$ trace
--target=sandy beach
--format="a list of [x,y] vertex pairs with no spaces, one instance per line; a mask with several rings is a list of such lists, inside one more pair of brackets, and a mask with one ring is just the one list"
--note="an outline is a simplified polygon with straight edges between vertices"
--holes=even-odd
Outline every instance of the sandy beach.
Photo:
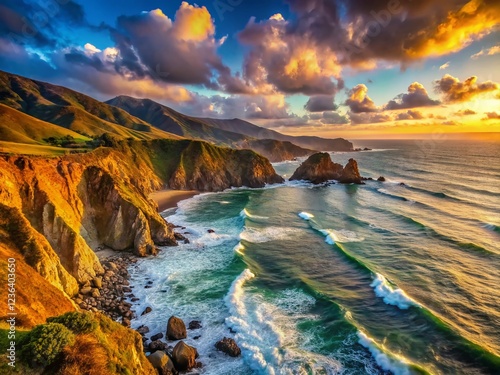
[[192,197],[200,193],[199,191],[193,191],[171,190],[167,189],[156,192],[152,193],[149,197],[157,203],[159,208],[159,212],[162,212],[170,208],[176,207],[178,202]]

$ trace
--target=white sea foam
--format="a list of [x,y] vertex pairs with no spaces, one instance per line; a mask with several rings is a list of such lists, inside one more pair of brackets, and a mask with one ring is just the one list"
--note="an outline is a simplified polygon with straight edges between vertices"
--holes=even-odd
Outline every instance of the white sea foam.
[[399,288],[395,289],[389,284],[386,278],[382,275],[377,273],[375,279],[370,285],[370,286],[374,288],[375,293],[378,297],[383,298],[384,302],[389,305],[393,305],[398,307],[401,309],[407,309],[412,306],[421,307],[418,303],[409,297],[403,290]]
[[250,227],[245,229],[240,235],[240,239],[248,242],[255,243],[263,243],[273,241],[281,241],[288,240],[292,238],[297,235],[297,229],[290,227],[284,227],[268,226],[270,227],[258,228],[254,228]]
[[265,220],[269,219],[269,217],[254,215],[249,212],[245,207],[240,213],[240,216],[243,218],[247,218],[259,220]]
[[307,212],[302,212],[298,214],[299,217],[307,221],[312,220],[310,219],[314,218],[314,215],[311,214]]
[[364,238],[359,236],[354,232],[346,230],[338,230],[326,229],[319,231],[326,237],[325,242],[331,245],[333,245],[336,243],[360,242],[364,240]]
[[383,369],[389,371],[395,375],[411,375],[410,367],[408,362],[404,359],[396,356],[395,354],[385,352],[376,344],[374,340],[362,332],[358,332],[359,342],[360,344],[369,350],[378,365]]
[[226,324],[237,333],[235,339],[242,350],[242,355],[246,364],[257,374],[284,374],[307,373],[306,368],[313,369],[314,373],[337,374],[343,369],[339,362],[332,358],[314,353],[304,348],[300,348],[301,344],[305,339],[296,327],[300,319],[312,320],[316,317],[306,312],[317,302],[314,298],[299,290],[292,289],[283,291],[269,301],[250,287],[245,287],[246,283],[254,278],[254,274],[247,269],[239,276],[234,281],[225,300],[231,316],[226,319]]
[[243,253],[245,249],[245,248],[241,243],[240,241],[234,248],[234,251],[239,254],[242,255],[243,255]]

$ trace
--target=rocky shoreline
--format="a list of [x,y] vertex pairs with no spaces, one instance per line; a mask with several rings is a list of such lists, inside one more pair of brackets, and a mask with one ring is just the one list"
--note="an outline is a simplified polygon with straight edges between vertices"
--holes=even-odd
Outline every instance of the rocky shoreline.
[[[133,292],[134,286],[130,285],[130,280],[129,268],[138,262],[138,258],[132,254],[125,255],[113,255],[100,259],[104,272],[91,280],[80,285],[79,292],[72,300],[83,310],[102,313],[130,329],[132,319],[136,318],[138,312],[133,309],[133,303],[138,301]],[[160,375],[173,375],[196,368],[200,368],[204,365],[197,360],[199,356],[196,348],[189,345],[182,340],[188,338],[188,332],[202,328],[202,321],[192,321],[187,325],[179,318],[171,316],[166,324],[166,331],[154,333],[146,326],[140,326],[135,330],[141,335],[144,351],[148,359]],[[237,357],[241,355],[241,350],[233,339],[225,337],[213,344],[216,349],[231,357]],[[148,306],[140,315],[146,315],[153,311]],[[145,289],[152,288],[153,281],[147,280]],[[185,239],[181,234],[179,239]],[[195,340],[200,336],[193,336]]]
[[131,255],[116,255],[102,259],[101,262],[104,272],[98,275],[91,280],[80,285],[79,293],[72,300],[83,310],[103,313],[115,321],[121,321],[124,326],[130,327],[130,320],[135,317],[135,313],[132,309],[132,304],[126,301],[130,298],[133,303],[135,297],[132,292],[133,287],[130,286],[128,269],[130,265],[135,264],[138,260],[137,256]]

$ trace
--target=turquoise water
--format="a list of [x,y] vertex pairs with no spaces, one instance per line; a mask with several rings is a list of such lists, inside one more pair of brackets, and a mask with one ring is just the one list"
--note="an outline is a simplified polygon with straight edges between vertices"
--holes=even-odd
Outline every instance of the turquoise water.
[[[152,334],[164,331],[169,316],[174,314],[186,320],[202,320],[203,329],[190,332],[188,342],[198,348],[204,368],[196,371],[208,374],[500,374],[500,223],[499,212],[500,151],[498,143],[422,142],[365,142],[358,145],[376,148],[373,152],[332,155],[334,161],[344,163],[351,157],[357,158],[363,176],[386,176],[387,182],[368,182],[365,186],[345,185],[314,186],[299,181],[257,190],[237,189],[215,194],[207,194],[182,202],[179,209],[165,213],[169,221],[183,227],[192,244],[164,249],[159,258],[142,260],[132,271],[132,283],[140,300],[137,311],[152,305],[153,312],[133,322],[134,326],[148,324]],[[225,336],[234,337],[244,353],[241,358],[231,359],[216,351],[213,343]],[[279,174],[289,176],[300,165],[300,161],[274,165]],[[154,281],[152,289],[142,289],[148,280]]]

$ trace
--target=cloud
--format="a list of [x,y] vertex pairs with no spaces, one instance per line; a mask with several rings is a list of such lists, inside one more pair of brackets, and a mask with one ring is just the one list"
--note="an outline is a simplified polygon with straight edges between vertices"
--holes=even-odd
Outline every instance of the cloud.
[[379,110],[371,98],[367,94],[368,88],[363,84],[359,84],[348,92],[349,97],[345,103],[349,107],[351,112],[355,113],[370,112],[376,112]]
[[439,70],[443,70],[447,69],[450,65],[450,62],[449,61],[445,63],[439,67]]
[[440,104],[439,101],[430,99],[427,91],[423,85],[417,82],[413,82],[408,88],[408,93],[398,95],[395,99],[388,102],[385,107],[386,110],[404,109],[420,107],[435,106]]
[[245,57],[243,69],[243,78],[254,91],[261,93],[272,91],[277,91],[288,94],[300,93],[311,96],[318,95],[332,95],[343,88],[343,82],[340,78],[341,67],[338,63],[335,53],[328,49],[324,48],[308,35],[290,31],[292,24],[285,20],[282,15],[278,14],[266,20],[257,23],[255,18],[251,18],[244,30],[238,34],[238,40],[251,50]]
[[500,120],[500,113],[494,112],[486,112],[485,114],[486,116],[482,119],[485,120]]
[[425,117],[421,112],[414,110],[407,110],[409,111],[397,114],[395,119],[396,121],[407,120],[420,120],[425,118]]
[[460,110],[455,113],[456,116],[466,116],[478,114],[474,111],[469,109],[464,109],[466,110]]
[[480,83],[477,82],[477,77],[475,76],[470,77],[462,82],[457,78],[447,74],[440,79],[435,81],[435,90],[443,95],[444,101],[448,103],[468,101],[479,95],[500,91],[500,86],[497,82],[487,81]]
[[310,97],[308,101],[304,107],[307,111],[312,112],[316,112],[333,111],[339,108],[334,104],[334,95],[319,95]]
[[324,112],[320,121],[322,123],[326,125],[343,125],[348,124],[350,123],[350,119],[346,116],[333,111],[327,111],[325,112]]
[[159,9],[131,16],[120,16],[117,21],[117,28],[112,30],[111,34],[119,51],[119,55],[116,61],[116,70],[125,74],[132,72],[140,76],[149,75],[154,79],[179,84],[199,84],[211,88],[217,88],[214,72],[228,75],[229,69],[225,67],[217,53],[217,49],[223,41],[215,39],[215,28],[211,16],[206,7],[193,6],[183,1],[173,20],[168,17]]
[[480,57],[481,56],[490,56],[495,55],[500,53],[500,46],[494,46],[488,49],[483,49],[479,52],[471,56],[472,59],[476,59]]
[[458,51],[496,30],[498,20],[500,16],[500,8],[494,0],[445,0],[438,2],[431,0],[414,1],[360,0],[287,0],[296,16],[289,33],[300,35],[308,35],[317,43],[323,45],[325,51],[333,51],[338,60],[342,64],[363,68],[376,66],[380,61],[399,62],[404,68],[413,62],[430,57],[444,56]]
[[394,119],[391,115],[383,113],[354,113],[350,112],[349,115],[351,122],[351,124],[355,125],[360,124],[370,124],[388,122],[392,121]]
[[61,45],[67,37],[65,32],[68,28],[83,27],[92,27],[86,20],[82,6],[71,0],[67,0],[58,2],[26,0],[3,0],[0,6],[0,37],[10,41],[16,44],[25,45],[42,48],[53,48]]

